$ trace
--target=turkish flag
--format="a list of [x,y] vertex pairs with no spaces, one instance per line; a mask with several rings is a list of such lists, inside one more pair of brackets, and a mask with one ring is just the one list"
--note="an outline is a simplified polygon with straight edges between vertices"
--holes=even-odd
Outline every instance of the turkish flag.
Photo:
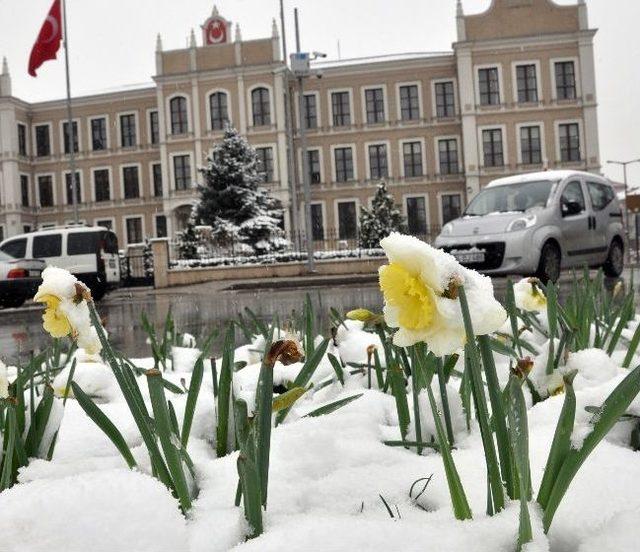
[[44,62],[55,58],[60,46],[62,35],[61,4],[60,0],[54,0],[47,17],[44,22],[41,28],[37,39],[32,49],[29,60],[28,72],[31,76],[36,77],[36,71]]

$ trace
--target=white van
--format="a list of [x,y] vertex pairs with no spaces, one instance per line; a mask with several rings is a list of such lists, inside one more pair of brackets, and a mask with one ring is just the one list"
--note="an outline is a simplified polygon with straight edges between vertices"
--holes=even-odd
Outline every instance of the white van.
[[15,258],[42,259],[47,265],[66,269],[91,288],[94,299],[100,300],[106,292],[120,286],[120,268],[117,237],[112,231],[104,227],[89,227],[73,225],[37,231],[8,238],[0,243],[0,250]]

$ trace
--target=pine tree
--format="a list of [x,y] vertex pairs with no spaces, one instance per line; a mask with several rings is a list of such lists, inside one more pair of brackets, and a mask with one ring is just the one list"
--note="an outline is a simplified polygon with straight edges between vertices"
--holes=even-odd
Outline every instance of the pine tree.
[[395,231],[402,232],[406,231],[404,220],[402,215],[395,203],[393,198],[386,188],[385,182],[381,182],[378,186],[376,193],[373,199],[371,211],[361,206],[360,215],[360,248],[376,248],[380,247],[380,240]]
[[154,274],[154,270],[153,253],[150,241],[147,239],[145,239],[143,251],[143,259],[144,275],[148,278],[152,278]]
[[246,245],[256,254],[265,254],[283,249],[287,243],[280,225],[283,218],[283,210],[280,201],[270,195],[262,185],[264,179],[260,169],[258,157],[254,148],[233,128],[227,128],[221,142],[214,146],[207,161],[209,165],[202,171],[206,182],[199,187],[200,201],[197,210],[197,215],[201,222],[212,227],[212,237],[215,243],[226,246]]
[[176,233],[178,253],[181,259],[194,259],[198,258],[198,248],[200,241],[196,228],[196,211],[194,207],[184,229]]

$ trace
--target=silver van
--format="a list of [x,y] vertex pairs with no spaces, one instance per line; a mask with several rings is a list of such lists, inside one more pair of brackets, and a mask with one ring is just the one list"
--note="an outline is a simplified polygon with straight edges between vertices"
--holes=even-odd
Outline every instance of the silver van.
[[607,276],[617,277],[622,273],[624,261],[624,235],[621,208],[613,188],[607,179],[590,173],[575,171],[545,171],[498,179],[491,182],[471,200],[462,216],[445,225],[434,245],[452,254],[463,265],[488,274],[535,274],[544,281],[558,279],[561,268],[585,266],[602,268]]

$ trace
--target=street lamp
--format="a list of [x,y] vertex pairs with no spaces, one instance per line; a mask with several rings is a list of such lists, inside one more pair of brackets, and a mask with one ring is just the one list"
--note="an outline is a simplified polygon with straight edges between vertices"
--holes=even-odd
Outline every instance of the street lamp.
[[[606,162],[609,164],[621,165],[623,168],[624,179],[625,195],[625,218],[626,222],[625,226],[626,230],[627,244],[628,244],[627,251],[630,243],[630,230],[629,228],[630,224],[629,217],[628,194],[627,167],[629,165],[635,163],[639,163],[640,159],[634,159],[627,161],[616,161],[610,160]],[[638,237],[636,235],[636,240]]]
[[[309,272],[315,271],[312,219],[311,218],[311,196],[306,139],[306,130],[304,112],[304,80],[313,74],[310,65],[310,61],[327,56],[323,53],[315,51],[310,53],[300,51],[299,29],[297,7],[294,11],[296,38],[296,52],[291,54],[291,69],[298,82],[298,97],[299,129],[302,160],[302,169],[305,210],[305,231],[307,251],[307,267]],[[320,77],[320,73],[315,74]]]

